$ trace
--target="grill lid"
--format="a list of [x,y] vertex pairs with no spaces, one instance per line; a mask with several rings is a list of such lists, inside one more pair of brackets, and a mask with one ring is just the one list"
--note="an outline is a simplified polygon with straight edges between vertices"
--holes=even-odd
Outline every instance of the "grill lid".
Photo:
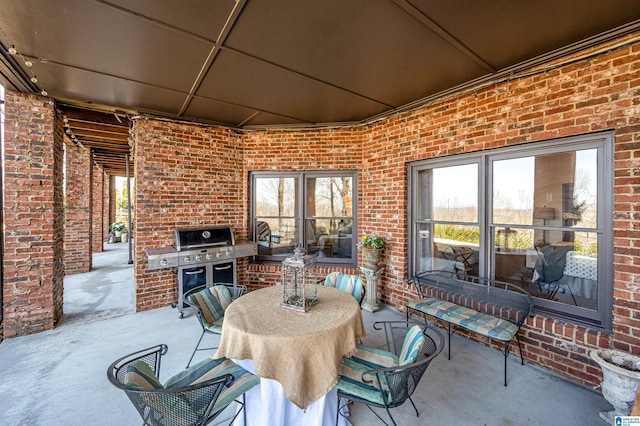
[[233,230],[230,226],[213,226],[202,228],[180,228],[175,230],[176,250],[179,251],[196,248],[201,248],[221,246],[231,246],[235,245]]

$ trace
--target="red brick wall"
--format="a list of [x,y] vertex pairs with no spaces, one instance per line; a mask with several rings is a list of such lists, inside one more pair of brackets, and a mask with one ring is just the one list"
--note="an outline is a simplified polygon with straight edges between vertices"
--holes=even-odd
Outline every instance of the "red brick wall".
[[[635,44],[562,66],[526,76],[440,101],[416,110],[355,130],[319,130],[292,132],[273,131],[248,133],[245,137],[245,163],[247,170],[286,170],[344,168],[356,167],[359,171],[359,233],[377,232],[385,238],[384,263],[385,269],[380,281],[380,296],[382,301],[403,310],[407,300],[415,295],[405,286],[407,270],[406,232],[407,226],[407,162],[610,129],[615,130],[615,236],[614,329],[612,334],[575,325],[539,315],[529,321],[523,331],[524,353],[529,361],[543,366],[571,379],[593,386],[600,382],[601,371],[589,358],[589,350],[600,347],[613,347],[640,354],[640,304],[638,300],[640,264],[639,234],[635,219],[637,215],[639,173],[637,166],[640,155],[640,44]],[[254,287],[276,282],[279,278],[279,266],[249,265],[249,284]],[[346,147],[336,143],[336,136],[349,141]]]
[[92,206],[91,232],[92,238],[92,243],[91,252],[103,252],[103,242],[106,241],[106,236],[109,228],[104,226],[105,206],[104,201],[105,175],[102,169],[94,163],[92,163],[91,168],[93,174],[92,183],[92,192],[91,196]]
[[636,44],[557,68],[447,99],[369,127],[364,143],[363,166],[374,182],[385,182],[385,192],[363,189],[362,207],[369,205],[376,215],[364,221],[372,229],[395,229],[386,252],[394,251],[387,259],[385,273],[382,278],[382,300],[401,309],[412,295],[402,284],[406,271],[406,215],[396,213],[406,211],[406,162],[610,129],[615,130],[615,170],[614,329],[611,335],[538,315],[528,321],[523,340],[526,359],[570,378],[591,385],[599,384],[600,370],[589,358],[588,351],[598,347],[613,347],[640,354],[640,305],[638,301],[638,275],[640,268],[638,231],[635,223],[638,175],[637,161],[640,156],[640,45]]
[[63,197],[62,190],[63,168],[63,131],[62,120],[56,112],[53,102],[46,98],[7,91],[5,95],[6,106],[5,127],[5,178],[4,217],[5,225],[3,269],[4,274],[3,293],[3,308],[4,338],[29,334],[53,328],[62,315],[64,266],[62,261],[63,251]]
[[[136,304],[138,311],[169,305],[177,300],[177,279],[175,273],[165,270],[154,272],[147,271],[147,258],[145,248],[173,245],[173,230],[178,227],[227,224],[234,228],[236,239],[246,239],[248,234],[246,222],[248,195],[245,183],[241,141],[237,132],[231,130],[153,120],[136,120],[134,135],[136,147],[135,170],[135,202],[136,210],[134,227],[136,234],[135,254]],[[246,263],[244,259],[238,268],[240,281]]]
[[65,220],[65,270],[67,274],[83,273],[91,270],[92,254],[92,180],[91,153],[89,149],[81,147],[70,142],[65,145],[66,153],[66,175]]
[[[362,130],[348,128],[310,131],[284,131],[252,132],[244,134],[244,163],[247,171],[244,175],[242,186],[249,188],[248,172],[277,170],[286,171],[321,170],[359,170],[357,202],[359,209],[359,229],[371,230],[363,220],[374,214],[368,205],[362,204],[363,194],[371,184],[371,174],[363,168]],[[259,265],[253,264],[248,266],[245,284],[251,289],[274,284],[281,280],[281,265]],[[331,270],[319,267],[318,274],[323,276]],[[358,269],[340,268],[344,272],[356,274]]]

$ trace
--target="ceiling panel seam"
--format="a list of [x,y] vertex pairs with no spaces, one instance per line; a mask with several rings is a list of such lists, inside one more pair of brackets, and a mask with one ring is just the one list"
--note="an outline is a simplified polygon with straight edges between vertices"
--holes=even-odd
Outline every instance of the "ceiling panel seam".
[[395,4],[419,22],[437,35],[447,43],[487,71],[491,73],[497,72],[496,68],[488,63],[448,32],[442,27],[411,4],[405,0],[390,0]]
[[204,41],[210,43],[215,43],[215,41],[202,36],[184,29],[150,17],[123,7],[116,5],[104,0],[93,0],[96,2],[102,4],[106,6],[124,13],[146,21],[155,25],[163,28],[180,34],[185,35],[200,41]]
[[334,88],[341,91],[380,105],[388,108],[392,108],[395,106],[387,103],[370,97],[338,85],[326,81],[278,64],[245,52],[224,45],[221,46],[221,50],[239,55],[259,62],[289,73],[291,73],[317,83]]
[[246,3],[246,0],[237,0],[235,5],[222,28],[216,42],[210,51],[197,76],[193,84],[178,113],[178,116],[182,116],[190,104],[196,91],[198,90],[212,65],[220,49],[240,15]]

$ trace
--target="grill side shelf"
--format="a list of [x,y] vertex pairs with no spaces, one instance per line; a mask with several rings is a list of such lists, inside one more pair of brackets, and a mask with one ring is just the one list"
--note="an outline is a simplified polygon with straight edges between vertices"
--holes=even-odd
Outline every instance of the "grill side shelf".
[[148,269],[153,270],[166,268],[177,267],[179,259],[179,254],[174,247],[162,247],[160,248],[149,248],[145,249],[148,259]]

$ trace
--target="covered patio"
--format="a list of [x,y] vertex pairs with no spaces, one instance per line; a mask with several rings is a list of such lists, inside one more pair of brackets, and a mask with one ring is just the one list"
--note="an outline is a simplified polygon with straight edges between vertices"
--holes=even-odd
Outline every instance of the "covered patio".
[[[166,377],[184,368],[200,332],[200,327],[192,315],[179,320],[176,309],[167,307],[137,313],[131,312],[133,291],[132,268],[127,262],[126,244],[115,244],[93,257],[98,266],[93,272],[72,275],[67,277],[69,309],[56,329],[33,335],[13,338],[0,344],[0,371],[4,372],[0,386],[0,423],[15,425],[139,425],[139,416],[123,392],[113,387],[106,379],[107,366],[122,355],[165,342],[170,348],[163,361],[162,370]],[[505,426],[527,424],[604,425],[597,413],[612,408],[598,391],[575,383],[528,363],[523,367],[515,356],[509,358],[510,382],[508,388],[502,385],[502,357],[499,352],[462,337],[454,336],[455,351],[450,362],[444,353],[429,367],[413,397],[421,416],[417,419],[409,403],[393,410],[397,423],[403,425],[480,424]],[[363,342],[381,348],[385,341],[380,331],[373,330],[372,322],[404,318],[404,314],[391,307],[386,306],[376,313],[363,312],[368,335]],[[354,403],[350,420],[353,425],[376,425],[379,421],[364,406]],[[97,277],[102,282],[98,292],[94,285]],[[85,308],[79,308],[76,302],[85,301]],[[223,415],[217,424],[226,424]]]
[[[38,424],[55,417],[104,419],[103,399],[114,397],[114,413],[127,404],[106,382],[103,369],[116,357],[153,343],[169,343],[168,372],[183,367],[182,354],[198,323],[179,319],[169,306],[182,298],[181,267],[150,268],[149,249],[175,249],[178,228],[228,226],[238,239],[258,246],[258,254],[235,259],[232,276],[251,292],[281,283],[282,259],[300,245],[318,256],[320,277],[333,272],[366,276],[361,237],[377,235],[384,241],[374,288],[383,311],[363,313],[368,327],[379,317],[403,317],[408,302],[417,294],[406,282],[417,273],[443,265],[463,274],[501,280],[532,292],[536,306],[520,330],[525,367],[518,364],[511,345],[509,386],[504,388],[498,374],[503,358],[484,337],[454,338],[457,349],[451,362],[441,355],[415,395],[424,413],[418,421],[430,424],[429,404],[439,401],[437,423],[457,423],[457,415],[473,423],[516,424],[548,415],[551,422],[598,424],[597,412],[608,408],[599,391],[603,371],[590,355],[597,350],[616,350],[640,356],[640,234],[637,224],[640,139],[640,3],[636,0],[565,0],[548,2],[377,0],[306,2],[243,0],[199,1],[186,8],[182,1],[0,0],[0,82],[3,88],[2,286],[0,296],[0,364],[14,380],[0,384],[10,421]],[[136,177],[127,194],[132,207],[126,284],[111,292],[128,298],[123,306],[100,291],[104,278],[114,271],[99,265],[114,215],[114,176]],[[43,381],[60,386],[77,370],[76,395],[45,397],[23,391]],[[370,421],[365,411],[355,407],[356,424]]]

